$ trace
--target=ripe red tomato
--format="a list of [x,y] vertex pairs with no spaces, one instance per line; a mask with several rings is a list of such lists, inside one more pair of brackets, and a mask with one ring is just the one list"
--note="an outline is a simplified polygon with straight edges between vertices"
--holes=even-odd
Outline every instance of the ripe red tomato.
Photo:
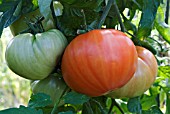
[[89,96],[100,96],[107,93],[112,90],[122,87],[124,85],[130,80],[134,73],[136,69],[137,57],[137,53],[134,45],[130,38],[129,38],[123,33],[117,30],[109,29],[104,29],[102,30],[93,30],[87,33],[78,36],[73,40],[71,42],[67,47],[64,53],[62,60],[62,71],[65,82],[67,83],[69,87],[78,92],[81,93],[85,94]]
[[137,69],[134,75],[128,83],[122,87],[116,90],[115,90],[107,95],[113,98],[120,98],[127,97],[129,98],[139,96],[145,92],[146,90],[150,88],[154,81],[157,75],[157,68],[158,70],[157,62],[153,54],[148,50],[142,47],[136,46],[136,48],[138,55],[138,62]]

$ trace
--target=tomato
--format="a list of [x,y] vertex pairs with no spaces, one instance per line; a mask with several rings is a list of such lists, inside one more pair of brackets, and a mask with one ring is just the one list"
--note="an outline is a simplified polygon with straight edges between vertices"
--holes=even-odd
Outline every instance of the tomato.
[[22,77],[29,79],[35,80],[38,79],[42,79],[48,76],[52,71],[55,67],[59,60],[67,44],[67,41],[65,37],[60,31],[55,29],[52,29],[48,31],[43,33],[38,33],[35,35],[30,34],[32,33],[28,33],[20,34],[14,37],[10,42],[7,47],[5,57],[8,65],[11,70]]
[[[62,95],[67,92],[68,89],[66,88],[68,88],[63,79],[56,76],[56,74],[52,74],[47,77],[47,78],[40,80],[33,81],[31,84],[31,89],[33,94],[40,93],[44,93],[50,96],[52,101],[52,105],[53,107],[56,101],[57,100],[61,99]],[[62,105],[65,103],[61,101],[60,102],[58,106]]]
[[150,88],[154,81],[157,75],[157,68],[158,70],[157,62],[153,54],[148,50],[142,47],[138,46],[136,46],[137,51],[138,55],[138,62],[137,69],[134,75],[128,83],[122,87],[118,89],[113,91],[107,95],[113,98],[122,98],[127,97],[129,98],[139,96],[145,92],[146,90]]
[[110,29],[106,29],[100,30],[93,30],[87,33],[78,36],[74,39],[71,42],[67,47],[64,53],[62,60],[62,69],[63,77],[68,86],[77,92],[85,94],[89,96],[100,96],[110,91],[121,87],[129,81],[133,75],[136,69],[137,58],[137,54],[136,49],[133,43],[130,38],[127,37],[124,33],[117,30]]
[[[26,19],[35,21],[35,17],[40,17],[42,16],[39,10],[40,9],[38,9],[34,11],[23,15],[21,15],[21,17],[12,24],[10,25],[10,29],[13,35],[15,36],[19,34],[20,32],[24,32],[23,31],[28,29],[29,28],[27,24],[26,23]],[[44,19],[42,22],[43,27],[45,31],[47,31],[51,29],[55,29],[55,26],[52,18],[48,18],[50,19]]]

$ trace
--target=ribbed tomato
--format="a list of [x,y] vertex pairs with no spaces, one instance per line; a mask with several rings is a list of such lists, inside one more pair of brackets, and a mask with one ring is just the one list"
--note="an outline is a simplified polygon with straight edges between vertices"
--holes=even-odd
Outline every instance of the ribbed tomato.
[[62,71],[65,82],[67,83],[69,87],[78,92],[85,94],[89,96],[100,96],[107,93],[112,90],[122,87],[124,85],[130,80],[134,73],[136,69],[137,57],[137,53],[134,45],[130,38],[129,38],[123,33],[117,30],[110,29],[106,29],[100,30],[93,30],[87,33],[78,36],[74,39],[71,42],[67,47],[64,53],[62,60]]
[[153,54],[148,50],[142,47],[137,46],[136,49],[137,49],[138,57],[138,64],[137,69],[134,75],[128,83],[124,86],[118,89],[113,91],[107,95],[113,98],[117,98],[130,97],[128,98],[139,96],[145,92],[146,90],[150,88],[154,81],[157,75],[157,68],[158,70],[157,62]]
[[61,56],[67,45],[67,40],[65,36],[59,30],[55,29],[51,29],[51,30],[42,33],[38,33],[35,35],[28,33],[20,34],[14,37],[10,42],[7,47],[5,54],[5,58],[9,68],[14,72],[22,77],[33,80],[38,80],[46,78],[54,69],[59,61]]

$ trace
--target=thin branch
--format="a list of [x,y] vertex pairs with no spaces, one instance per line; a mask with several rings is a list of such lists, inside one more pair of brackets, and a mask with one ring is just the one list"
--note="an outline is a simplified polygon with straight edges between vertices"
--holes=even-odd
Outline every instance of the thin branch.
[[81,11],[83,15],[84,27],[87,32],[87,25],[86,18],[83,8]]
[[121,18],[119,9],[117,5],[116,0],[114,0],[113,3],[114,8],[117,16],[118,18],[119,24],[120,22],[121,31],[123,32],[127,31],[126,30]]
[[101,106],[100,102],[97,101],[93,99],[90,100],[94,102],[98,105],[98,106],[102,114],[106,114],[106,112],[105,112],[103,107]]
[[117,108],[119,109],[122,114],[124,114],[124,112],[119,105],[115,100],[116,99],[112,99],[112,101]]
[[112,98],[112,102],[108,112],[108,114],[111,114],[112,110],[115,105],[113,101],[113,100]]
[[59,104],[61,99],[68,90],[70,88],[66,87],[59,99],[56,99],[55,104],[51,112],[51,114],[56,114],[58,111],[58,104]]
[[165,16],[165,23],[168,24],[169,16],[169,10],[170,6],[168,5],[170,5],[170,1],[168,0],[167,1],[167,3]]
[[103,12],[99,22],[97,28],[100,29],[104,22],[110,10],[112,5],[113,5],[113,0],[109,0],[106,6],[106,7]]

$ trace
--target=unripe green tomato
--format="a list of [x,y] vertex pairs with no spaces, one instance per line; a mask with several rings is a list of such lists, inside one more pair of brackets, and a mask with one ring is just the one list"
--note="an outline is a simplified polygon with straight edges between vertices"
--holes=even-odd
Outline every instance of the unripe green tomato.
[[156,78],[157,74],[158,67],[157,62],[153,54],[148,50],[142,47],[138,46],[136,46],[136,48],[138,55],[138,63],[136,71],[134,75],[129,82],[122,87],[107,94],[107,96],[114,98],[126,98],[124,97],[130,98],[142,95],[145,91],[149,89],[154,82],[155,78]]
[[[28,29],[29,28],[27,24],[26,23],[26,19],[35,21],[35,17],[40,17],[42,16],[39,10],[40,9],[38,9],[34,11],[23,15],[21,15],[21,17],[12,24],[10,25],[10,29],[13,35],[14,36],[15,36],[22,32],[23,31]],[[51,29],[55,29],[56,28],[54,24],[54,20],[51,18],[47,19],[44,19],[42,22],[43,27],[45,31],[47,31]]]
[[[67,93],[68,88],[63,79],[56,76],[55,74],[52,74],[50,75],[46,78],[42,80],[37,80],[32,82],[31,85],[31,89],[33,94],[40,93],[44,93],[50,96],[52,101],[52,106],[54,106],[55,102],[60,99],[63,94],[66,93]],[[61,100],[58,105],[59,106],[63,105],[65,103]]]
[[5,56],[7,64],[11,70],[22,77],[33,80],[43,79],[47,77],[54,69],[58,62],[64,50],[67,45],[67,39],[59,30],[53,29],[43,33],[38,33],[35,35],[28,33],[20,34],[14,37],[10,42],[7,47]]

